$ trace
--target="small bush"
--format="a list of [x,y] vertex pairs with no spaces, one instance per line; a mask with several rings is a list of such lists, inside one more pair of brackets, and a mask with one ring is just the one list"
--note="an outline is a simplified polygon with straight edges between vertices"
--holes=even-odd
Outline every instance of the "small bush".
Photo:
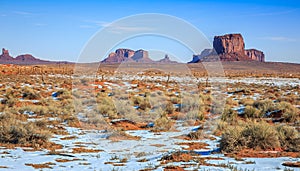
[[276,129],[265,122],[250,122],[246,123],[241,123],[236,126],[231,126],[226,129],[222,136],[220,143],[220,148],[221,146],[222,151],[229,152],[238,151],[243,148],[261,149],[264,150],[273,149],[281,146],[280,145],[280,144],[278,136]]
[[237,117],[237,115],[238,115],[236,111],[233,111],[230,107],[226,106],[221,116],[221,120],[224,121],[230,122],[235,121],[236,121]]
[[201,111],[195,110],[191,110],[193,111],[189,111],[186,116],[187,119],[199,120],[201,120],[199,121],[204,120],[204,113]]
[[278,133],[279,140],[282,148],[287,151],[289,151],[300,152],[300,138],[299,134],[296,129],[290,126],[282,125],[281,126],[277,126],[276,129]]
[[15,116],[11,114],[10,115],[6,114],[0,117],[0,141],[1,143],[20,144],[40,144],[46,142],[50,138],[51,134],[46,130],[41,130],[40,123],[36,124],[32,122],[26,123],[20,122],[22,121],[17,120]]
[[157,111],[160,113],[158,115],[160,116],[155,120],[155,124],[153,130],[156,131],[166,131],[171,129],[172,125],[172,121],[166,116],[166,112],[161,109]]
[[258,118],[262,117],[260,114],[261,112],[255,108],[251,106],[246,106],[245,109],[244,116],[247,118]]
[[37,93],[34,89],[27,87],[26,86],[23,90],[23,95],[21,96],[25,99],[33,100],[36,99],[40,99],[41,97],[38,92]]
[[287,122],[294,122],[299,121],[300,114],[298,109],[291,104],[287,102],[281,102],[278,104],[278,108],[283,111],[283,116],[282,116],[285,120]]
[[165,112],[166,110],[167,114],[173,114],[175,110],[172,103],[169,102],[166,106]]

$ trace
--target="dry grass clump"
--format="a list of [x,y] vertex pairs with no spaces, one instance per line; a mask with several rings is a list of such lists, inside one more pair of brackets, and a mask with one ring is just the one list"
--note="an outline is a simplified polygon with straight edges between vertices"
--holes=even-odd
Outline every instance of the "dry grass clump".
[[133,104],[139,106],[140,109],[142,110],[146,110],[147,108],[151,108],[151,106],[150,101],[148,97],[137,96],[133,96],[132,98]]
[[278,148],[282,148],[283,150],[290,151],[299,151],[300,147],[298,144],[300,138],[298,134],[293,127],[286,126],[282,127],[276,127],[269,124],[263,121],[258,122],[256,121],[249,121],[247,122],[240,122],[236,125],[232,126],[228,126],[225,130],[220,141],[220,146],[222,151],[227,152],[235,152],[245,148],[248,149],[271,150]]
[[39,93],[40,92],[38,92],[32,88],[26,86],[26,87],[23,88],[22,93],[22,98],[32,100],[40,99],[41,97]]
[[300,139],[299,132],[294,128],[290,126],[282,125],[278,126],[276,128],[278,135],[279,140],[281,145],[281,148],[285,149],[285,151],[300,152]]
[[224,121],[231,123],[231,122],[235,122],[237,120],[237,116],[238,116],[237,112],[231,109],[231,107],[227,106],[225,106],[225,108],[221,116],[221,120]]
[[164,110],[160,109],[158,109],[158,116],[159,116],[155,121],[154,128],[151,130],[156,131],[166,131],[170,130],[173,124],[173,123],[169,117],[168,119],[166,112]]
[[118,118],[117,112],[112,99],[108,97],[100,97],[98,98],[97,99],[98,105],[96,111],[104,116],[106,116],[110,118],[110,119],[114,119]]
[[37,124],[33,122],[24,123],[18,120],[17,120],[15,116],[11,114],[5,114],[0,116],[0,142],[3,143],[8,144],[6,143],[15,144],[40,144],[40,145],[46,142],[47,142],[51,135],[49,131],[44,129],[41,129],[42,125],[38,122]]

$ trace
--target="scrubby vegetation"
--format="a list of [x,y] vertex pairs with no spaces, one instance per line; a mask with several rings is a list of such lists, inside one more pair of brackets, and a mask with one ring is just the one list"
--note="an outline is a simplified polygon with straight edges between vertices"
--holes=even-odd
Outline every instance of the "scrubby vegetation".
[[270,125],[263,121],[251,121],[241,121],[237,123],[239,124],[229,126],[225,128],[222,137],[220,145],[221,149],[225,152],[231,152],[238,151],[245,148],[264,150],[272,150],[280,148],[286,151],[292,151],[299,152],[300,150],[299,141],[300,143],[300,137],[298,132],[293,127],[287,126],[276,126]]
[[8,144],[30,144],[34,147],[37,147],[48,141],[51,135],[51,132],[46,129],[44,125],[40,122],[32,122],[24,123],[15,116],[16,115],[10,114],[3,114],[5,115],[0,115],[0,143]]

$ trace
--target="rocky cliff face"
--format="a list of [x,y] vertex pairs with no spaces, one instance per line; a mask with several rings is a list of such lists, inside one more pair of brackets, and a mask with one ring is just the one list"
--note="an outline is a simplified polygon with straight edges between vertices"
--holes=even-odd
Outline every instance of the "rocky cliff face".
[[265,61],[264,53],[258,50],[254,49],[245,50],[245,45],[244,40],[241,34],[225,34],[227,35],[219,36],[215,36],[214,38],[213,45],[213,49],[206,49],[202,51],[200,55],[195,55],[194,54],[193,59],[190,63],[192,63],[204,61],[211,61],[216,60],[216,56],[217,54],[221,61],[246,61],[253,60],[263,62]]
[[245,46],[243,38],[241,34],[225,34],[227,35],[219,36],[215,36],[214,39],[213,43],[213,47],[217,53],[220,57],[221,60],[229,61],[233,61],[250,60],[246,54],[245,53]]
[[204,49],[201,53],[200,55],[193,55],[193,58],[191,62],[188,63],[197,63],[197,62],[205,60],[205,57],[212,56],[212,55],[216,55],[216,53],[214,49]]
[[140,50],[136,51],[129,49],[118,49],[114,52],[110,53],[108,57],[103,60],[102,63],[113,63],[130,62],[154,62],[149,58],[148,53],[148,52],[144,50]]
[[214,37],[213,46],[216,51],[218,54],[233,53],[242,53],[244,52],[244,48],[245,46],[243,38],[241,34],[225,34],[227,35],[220,36],[216,36]]
[[245,54],[250,58],[253,60],[254,60],[258,61],[263,62],[265,61],[265,57],[263,52],[255,49],[247,49],[246,51],[245,49]]

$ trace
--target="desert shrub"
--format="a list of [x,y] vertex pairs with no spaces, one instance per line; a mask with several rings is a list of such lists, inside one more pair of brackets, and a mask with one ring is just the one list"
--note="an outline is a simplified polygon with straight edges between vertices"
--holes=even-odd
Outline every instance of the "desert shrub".
[[274,129],[274,127],[265,122],[251,122],[247,124],[243,130],[242,133],[243,138],[246,138],[246,147],[255,149],[258,148],[263,150],[272,149],[280,146],[280,145],[276,129]]
[[58,96],[57,96],[60,100],[65,99],[72,99],[73,98],[72,93],[71,91],[65,89],[61,89],[57,91]]
[[22,114],[26,112],[31,112],[37,115],[44,115],[49,114],[49,111],[47,106],[33,105],[25,105],[27,106],[23,106],[19,108],[18,109],[19,113],[23,113]]
[[7,106],[8,107],[12,107],[14,106],[16,102],[18,97],[16,96],[18,96],[16,91],[11,89],[12,88],[9,88],[5,90],[4,99],[0,102],[3,104]]
[[237,101],[232,99],[233,98],[227,98],[226,101],[226,105],[233,106],[238,106],[238,102]]
[[220,142],[220,146],[221,150],[225,152],[229,152],[238,151],[244,147],[245,143],[244,143],[245,141],[242,136],[242,132],[243,128],[240,126],[229,126],[222,135]]
[[107,97],[102,97],[104,98],[100,98],[98,103],[99,103],[97,107],[96,111],[104,116],[108,116],[110,119],[114,119],[118,118],[118,116],[116,110],[116,109],[113,102],[111,98]]
[[294,122],[299,121],[300,114],[298,109],[291,104],[292,103],[284,102],[280,102],[278,105],[278,107],[281,111],[282,109],[283,114],[283,118],[284,118],[286,122]]
[[116,110],[119,116],[123,118],[124,118],[131,120],[135,120],[135,122],[138,118],[136,110],[134,109],[128,100],[115,100],[115,102]]
[[201,138],[203,138],[203,133],[201,132],[204,132],[200,129],[196,130],[198,131],[193,131],[187,134],[187,138],[188,137],[192,140],[197,140]]
[[260,112],[260,111],[255,108],[251,106],[247,106],[245,107],[244,116],[247,118],[260,118],[261,117]]
[[133,95],[132,100],[134,105],[138,105],[140,109],[145,110],[148,108],[152,108],[151,107],[150,101],[148,97],[134,96]]
[[195,95],[183,94],[182,103],[181,112],[185,113],[191,111],[191,110],[195,110],[199,109],[199,105],[201,104],[200,98],[199,97]]
[[170,102],[168,103],[167,104],[165,110],[167,114],[173,114],[175,110],[172,103]]
[[200,120],[204,120],[204,115],[203,111],[197,110],[192,110],[188,112],[187,113],[186,117],[187,119]]
[[33,89],[29,87],[26,86],[22,91],[23,94],[22,95],[23,98],[26,99],[32,100],[36,99],[40,99],[41,97],[39,93]]
[[224,121],[231,122],[236,120],[237,118],[237,112],[231,109],[230,107],[226,106],[223,112],[222,111],[221,120]]
[[278,108],[275,103],[271,100],[262,100],[258,101],[255,101],[253,104],[253,106],[259,110],[260,110],[260,114],[258,114],[262,117],[263,116],[268,112],[270,112],[278,109]]
[[222,135],[222,137],[220,141],[220,146],[222,151],[227,152],[239,151],[240,149],[245,148],[259,149],[266,150],[275,148],[280,147],[280,144],[278,136],[276,129],[272,126],[265,122],[247,122],[249,123],[244,123],[233,126],[228,127]]
[[284,125],[279,125],[281,126],[277,126],[276,129],[278,133],[278,137],[282,148],[287,151],[291,151],[298,152],[300,151],[300,138],[299,134],[295,128],[290,126]]
[[155,122],[153,130],[156,131],[165,131],[170,130],[172,126],[172,122],[167,116],[165,111],[161,109],[157,111],[159,116],[155,121],[154,124]]
[[37,125],[41,125],[38,123],[36,124],[32,122],[26,123],[24,123],[16,119],[16,117],[12,115],[5,114],[0,117],[0,141],[1,143],[20,144],[28,144],[26,143],[35,144],[40,144],[45,142],[49,139],[51,135],[49,131],[41,129],[42,128]]
[[226,130],[229,125],[228,123],[221,120],[217,121],[217,123],[215,129],[213,130],[213,134],[218,136],[222,134],[223,131],[224,133],[225,128]]
[[255,101],[251,98],[243,98],[245,99],[241,99],[240,102],[242,104],[245,106],[253,106],[254,102]]
[[171,103],[176,104],[177,104],[181,103],[181,99],[177,97],[171,97],[170,101],[171,99]]

